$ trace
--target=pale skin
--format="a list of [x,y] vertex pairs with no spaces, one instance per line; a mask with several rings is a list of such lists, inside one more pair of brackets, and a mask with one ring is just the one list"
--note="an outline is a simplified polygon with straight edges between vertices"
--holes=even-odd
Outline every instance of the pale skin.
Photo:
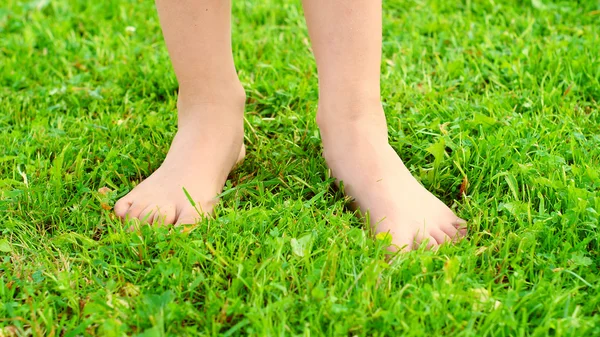
[[[410,173],[388,142],[386,120],[380,100],[380,72],[382,23],[381,0],[304,0],[303,5],[319,74],[319,100],[317,120],[323,143],[323,155],[335,178],[343,183],[345,192],[363,214],[367,215],[371,229],[376,233],[389,233],[392,237],[392,250],[409,250],[424,244],[432,248],[466,235],[465,222],[456,216],[451,209],[423,187]],[[156,0],[157,7],[166,43],[179,84],[178,109],[178,130],[163,165],[114,205],[115,214],[124,219],[133,218],[148,222],[180,225],[196,223],[203,214],[210,214],[231,170],[245,155],[243,140],[243,115],[245,94],[236,72],[231,48],[230,5],[229,0]],[[189,201],[182,188],[185,188],[196,203],[196,208]]]

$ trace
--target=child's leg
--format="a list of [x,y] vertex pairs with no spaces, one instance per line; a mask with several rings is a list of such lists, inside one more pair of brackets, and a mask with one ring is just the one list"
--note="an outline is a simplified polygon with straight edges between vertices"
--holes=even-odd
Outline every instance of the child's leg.
[[202,211],[207,213],[211,211],[231,169],[244,156],[243,139],[243,115],[245,94],[236,74],[231,49],[230,26],[230,2],[226,0],[157,0],[157,6],[166,43],[179,84],[178,109],[178,130],[163,164],[149,177],[115,204],[115,213],[119,216],[181,224],[194,222],[199,216],[184,194],[183,187],[187,190]]
[[396,245],[405,249],[412,249],[414,240],[418,243],[427,239],[430,245],[434,246],[464,233],[464,229],[459,227],[464,224],[449,208],[417,182],[388,143],[386,122],[380,99],[381,17],[381,0],[303,0],[305,12],[319,72],[320,97],[317,121],[321,131],[324,149],[324,156],[335,177],[344,183],[346,193],[354,198],[361,211],[369,210],[371,224],[377,232],[390,232]]

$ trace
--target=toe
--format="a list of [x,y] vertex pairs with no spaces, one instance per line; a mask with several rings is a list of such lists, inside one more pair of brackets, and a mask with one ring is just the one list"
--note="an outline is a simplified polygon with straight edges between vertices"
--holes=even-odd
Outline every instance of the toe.
[[176,207],[173,205],[169,206],[166,206],[162,208],[161,207],[160,213],[155,219],[155,221],[160,223],[162,224],[169,225],[174,224],[177,217]]
[[437,241],[433,236],[429,234],[424,232],[425,233],[418,233],[416,234],[412,249],[418,249],[421,245],[425,244],[427,250],[428,249],[432,249],[437,246],[438,246],[438,242]]
[[153,211],[152,216],[148,218],[147,222],[150,223],[162,225],[169,225],[174,223],[176,218],[176,207],[172,205],[166,206],[160,206],[156,205],[152,210]]
[[450,224],[446,224],[442,226],[438,229],[441,231],[450,238],[450,241],[456,242],[460,240],[463,236],[460,232],[454,225]]
[[152,224],[155,222],[156,218],[160,216],[159,210],[160,212],[159,207],[155,205],[147,206],[147,207],[141,211],[138,217],[143,223],[148,224]]
[[140,213],[139,218],[145,223],[149,224],[168,225],[173,224],[176,218],[176,207],[171,205],[169,206],[160,206],[155,204],[147,207],[142,211]]
[[446,242],[452,242],[453,240],[452,241],[453,236],[450,235],[440,228],[435,228],[430,231],[430,235],[434,238],[438,245],[444,244]]
[[188,211],[190,210],[186,210],[181,212],[177,218],[177,221],[175,222],[175,226],[186,225],[192,225],[197,223],[201,218],[201,216],[194,210]]
[[436,249],[439,245],[436,239],[431,235],[427,235],[419,242],[417,244],[416,248],[424,244],[427,250],[431,250]]
[[409,236],[405,236],[393,235],[392,245],[388,248],[390,251],[397,252],[395,251],[407,252],[413,249],[414,240],[414,236],[410,235]]
[[127,219],[136,219],[140,220],[144,218],[143,217],[142,212],[146,209],[147,205],[145,204],[140,204],[135,202],[134,201],[126,212],[125,216],[122,218]]
[[117,216],[123,219],[126,217],[127,212],[133,203],[125,197],[117,201],[114,206],[114,211]]
[[453,227],[457,230],[461,237],[463,237],[467,235],[468,231],[467,222],[464,220],[459,218],[452,223]]

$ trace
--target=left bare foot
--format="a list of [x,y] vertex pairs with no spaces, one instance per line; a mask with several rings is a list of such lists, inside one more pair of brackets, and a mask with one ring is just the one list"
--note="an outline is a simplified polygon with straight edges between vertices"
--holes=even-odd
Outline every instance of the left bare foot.
[[466,234],[465,221],[457,217],[450,208],[428,191],[414,178],[388,142],[387,137],[387,128],[381,104],[371,109],[380,109],[351,120],[329,120],[318,118],[324,149],[323,155],[334,176],[339,181],[343,182],[345,193],[352,198],[363,214],[368,214],[369,222],[376,233],[390,233],[392,237],[393,250],[411,250],[426,240],[429,247],[434,247],[445,242],[456,240]]

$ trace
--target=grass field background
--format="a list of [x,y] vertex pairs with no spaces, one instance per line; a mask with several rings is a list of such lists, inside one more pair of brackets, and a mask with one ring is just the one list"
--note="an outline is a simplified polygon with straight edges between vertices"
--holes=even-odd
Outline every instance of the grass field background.
[[176,85],[152,1],[4,0],[0,10],[0,335],[75,336],[154,336],[196,334],[212,335],[469,336],[600,336],[600,229],[600,1],[497,0],[384,0],[383,102],[388,118],[390,142],[419,180],[469,222],[469,237],[455,246],[443,246],[438,252],[420,250],[398,256],[388,265],[383,243],[370,238],[333,185],[320,154],[320,141],[314,118],[318,100],[316,71],[299,0],[234,1],[233,41],[237,66],[248,95],[245,139],[249,152],[244,164],[231,175],[215,217],[181,233],[164,228],[128,232],[112,214],[113,203],[160,165],[176,129]]

